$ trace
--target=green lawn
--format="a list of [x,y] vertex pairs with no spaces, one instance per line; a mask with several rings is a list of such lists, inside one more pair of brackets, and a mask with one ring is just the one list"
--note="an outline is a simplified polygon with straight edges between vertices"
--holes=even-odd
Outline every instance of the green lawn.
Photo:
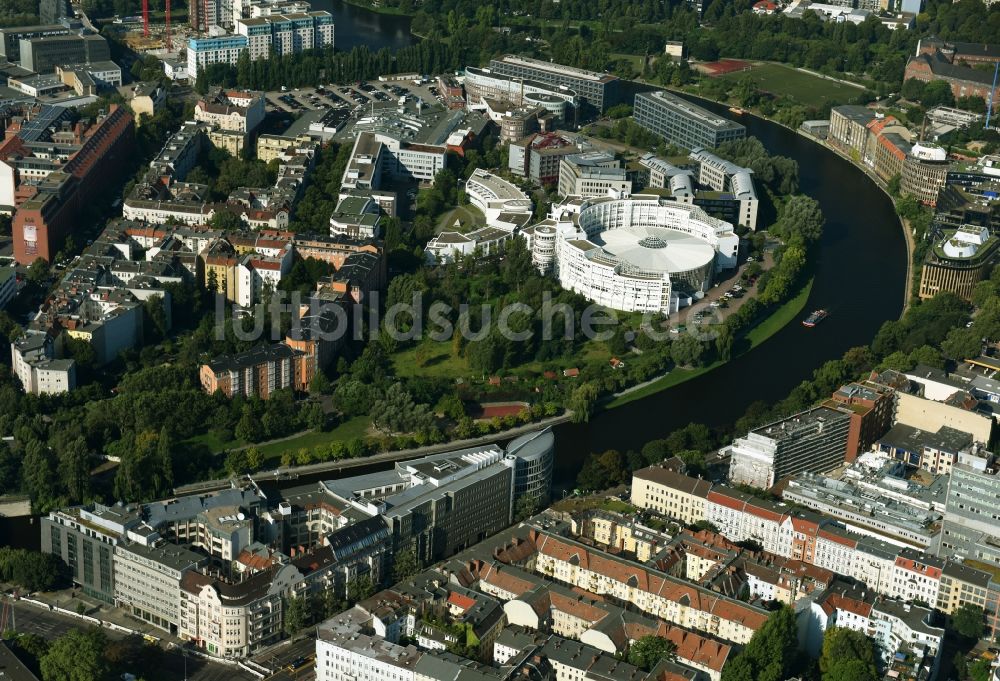
[[760,344],[802,313],[809,296],[813,282],[811,277],[797,295],[785,303],[766,319],[749,331],[744,337],[750,342],[750,349]]
[[[477,208],[471,205],[464,205],[452,209],[445,213],[439,220],[437,227],[437,232],[446,231],[457,231],[465,233],[486,225],[486,219],[484,214]],[[454,226],[457,219],[461,222],[461,228],[457,229]]]
[[[768,317],[746,334],[745,339],[750,342],[742,354],[752,349],[769,338],[791,321],[800,315],[808,299],[813,281],[811,278],[795,297],[789,300]],[[721,360],[695,369],[674,369],[661,378],[638,389],[618,397],[603,405],[603,409],[612,409],[664,390],[706,373],[724,364]]]
[[800,71],[780,64],[760,64],[753,66],[750,72],[738,72],[719,77],[737,81],[748,75],[754,80],[760,89],[771,93],[776,96],[786,95],[807,106],[823,107],[826,103],[844,103],[861,93],[862,89]]
[[469,377],[470,370],[467,360],[463,357],[453,358],[451,352],[452,346],[450,342],[443,342],[425,341],[419,345],[394,353],[392,358],[395,374],[400,377],[420,376],[438,378],[442,377],[450,378]]
[[360,416],[347,421],[330,431],[322,432],[311,431],[300,436],[284,441],[270,444],[259,447],[267,463],[264,468],[278,465],[281,455],[287,451],[293,451],[303,448],[311,449],[316,446],[339,440],[347,441],[366,436],[370,423],[370,416]]

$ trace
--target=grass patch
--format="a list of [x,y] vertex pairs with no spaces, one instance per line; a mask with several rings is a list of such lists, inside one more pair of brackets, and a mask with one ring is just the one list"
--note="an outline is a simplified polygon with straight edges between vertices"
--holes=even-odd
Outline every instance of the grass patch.
[[785,303],[772,314],[753,328],[744,336],[750,343],[750,348],[755,347],[769,338],[791,321],[801,314],[810,294],[814,279],[810,278],[797,295]]
[[[813,281],[811,278],[803,287],[796,296],[789,300],[746,334],[743,338],[750,343],[740,354],[744,354],[765,341],[790,322],[801,314],[811,291]],[[664,376],[638,389],[615,398],[603,405],[603,409],[612,409],[670,388],[709,372],[726,363],[718,360],[708,365],[693,369],[675,368]]]
[[[437,230],[439,233],[443,231],[457,231],[461,233],[466,233],[478,228],[486,225],[486,218],[482,211],[470,204],[468,205],[458,206],[444,213],[437,224]],[[457,220],[461,222],[461,227],[457,229],[454,225]]]
[[203,446],[214,452],[218,452],[243,446],[246,443],[236,440],[223,440],[217,437],[212,431],[183,440],[182,444],[191,447]]
[[[312,431],[291,439],[258,447],[262,453],[266,461],[275,466],[283,453],[290,450],[294,451],[303,448],[311,449],[317,446],[340,440],[347,441],[364,437],[367,433],[370,423],[370,416],[359,416],[343,423],[332,430],[323,432]],[[265,468],[269,467],[266,463]]]
[[636,73],[641,73],[643,69],[643,56],[639,55],[619,53],[612,53],[610,57],[612,61],[625,61],[630,62]]
[[393,363],[395,374],[400,377],[407,377],[416,376],[438,378],[442,377],[449,378],[469,377],[471,370],[466,359],[462,357],[453,357],[451,353],[451,343],[426,341],[415,346],[394,353],[391,358]]
[[779,64],[761,64],[753,66],[750,72],[737,72],[719,77],[735,81],[747,76],[753,79],[759,89],[777,96],[785,95],[804,105],[821,108],[827,104],[843,103],[857,96],[863,90],[846,84],[807,73]]
[[624,514],[633,514],[637,511],[635,507],[623,501],[616,499],[608,499],[599,507],[603,510]]

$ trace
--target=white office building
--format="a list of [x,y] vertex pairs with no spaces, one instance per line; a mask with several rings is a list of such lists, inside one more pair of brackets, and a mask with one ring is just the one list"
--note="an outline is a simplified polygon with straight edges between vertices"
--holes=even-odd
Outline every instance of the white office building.
[[708,289],[715,272],[735,266],[738,242],[730,224],[709,216],[696,206],[661,200],[653,196],[635,196],[625,199],[572,200],[553,209],[550,218],[527,231],[535,263],[543,270],[551,265],[564,288],[573,290],[601,305],[624,311],[675,312]]

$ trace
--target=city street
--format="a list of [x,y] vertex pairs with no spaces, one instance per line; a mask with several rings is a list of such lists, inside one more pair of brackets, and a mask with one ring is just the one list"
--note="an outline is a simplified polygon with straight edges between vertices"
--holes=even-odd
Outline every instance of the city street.
[[[199,657],[182,655],[182,651],[173,647],[165,653],[162,665],[172,678],[194,681],[256,681],[257,677],[238,667],[209,662]],[[51,641],[70,631],[79,629],[86,624],[74,617],[46,611],[36,606],[19,603],[13,604],[14,618],[17,633],[27,633],[39,635]],[[124,633],[105,628],[105,633],[109,639],[117,640],[127,637]],[[308,677],[300,676],[303,680]]]
[[[278,681],[309,681],[315,678],[315,672],[312,657],[315,653],[315,639],[311,636],[307,636],[292,643],[284,642],[273,647],[267,651],[254,657],[253,661],[264,667],[272,670],[272,675],[266,678]],[[295,671],[289,670],[289,664],[301,658],[306,658],[310,661]]]

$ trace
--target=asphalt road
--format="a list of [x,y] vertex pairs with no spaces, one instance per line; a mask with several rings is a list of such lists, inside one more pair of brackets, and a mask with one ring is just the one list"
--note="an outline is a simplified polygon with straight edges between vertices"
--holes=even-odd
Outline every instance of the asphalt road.
[[[171,678],[195,681],[258,681],[256,677],[239,668],[210,662],[189,655],[186,660],[179,649],[170,649],[163,658],[163,669],[169,673]],[[81,628],[81,621],[72,617],[47,611],[31,605],[14,604],[17,632],[37,634],[49,640],[60,637],[69,631]],[[108,629],[104,629],[108,638],[117,640],[126,637],[123,633]],[[136,670],[138,676],[144,670]]]
[[[267,677],[267,681],[310,681],[315,678],[314,666],[311,658],[315,653],[315,640],[311,635],[291,643],[277,646],[269,651],[254,657],[254,661],[273,671],[272,675]],[[310,662],[306,665],[293,672],[288,669],[288,665],[301,657],[310,658]]]

